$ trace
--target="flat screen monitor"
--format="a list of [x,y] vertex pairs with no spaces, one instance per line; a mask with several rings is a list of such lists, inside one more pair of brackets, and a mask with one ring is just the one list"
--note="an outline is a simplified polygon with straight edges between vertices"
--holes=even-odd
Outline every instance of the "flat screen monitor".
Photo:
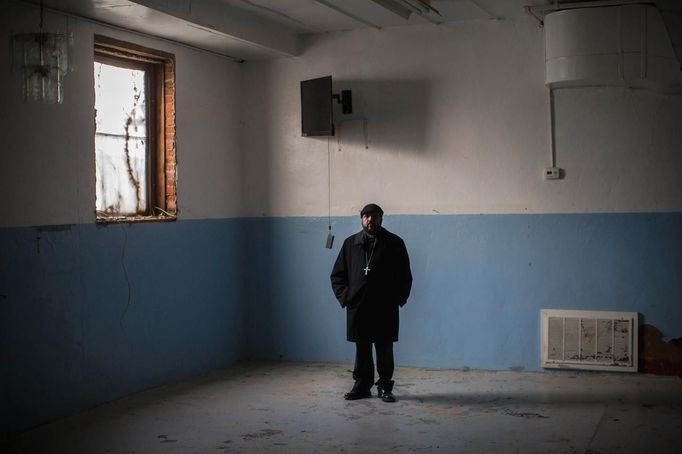
[[332,100],[332,76],[326,76],[319,78],[301,81],[301,107],[302,129],[302,136],[306,137],[311,136],[334,136]]

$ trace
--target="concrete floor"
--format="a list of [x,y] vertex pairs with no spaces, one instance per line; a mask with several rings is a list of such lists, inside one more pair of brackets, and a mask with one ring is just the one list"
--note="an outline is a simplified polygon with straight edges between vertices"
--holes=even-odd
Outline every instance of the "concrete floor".
[[397,403],[385,403],[376,398],[347,402],[341,396],[352,386],[348,365],[274,362],[268,363],[242,363],[192,380],[143,392],[26,432],[0,451],[12,453],[67,453],[71,454],[122,453],[142,453],[335,452],[346,453],[417,452],[488,453],[682,453],[682,379],[674,377],[580,373],[565,371],[543,373],[442,370],[398,367],[395,373]]

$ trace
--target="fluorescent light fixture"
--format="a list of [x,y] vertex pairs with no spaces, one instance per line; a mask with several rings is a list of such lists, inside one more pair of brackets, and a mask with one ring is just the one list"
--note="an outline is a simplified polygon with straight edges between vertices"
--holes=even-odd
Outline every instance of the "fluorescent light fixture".
[[410,8],[406,7],[403,3],[395,0],[371,0],[375,3],[381,6],[399,16],[406,20],[408,20],[412,12]]
[[62,103],[64,90],[63,86],[64,76],[73,69],[70,63],[71,38],[70,34],[50,33],[43,32],[43,6],[41,1],[40,8],[40,25],[39,32],[18,34],[12,35],[13,51],[13,68],[21,71],[22,77],[22,89],[24,102],[31,101],[47,103]]

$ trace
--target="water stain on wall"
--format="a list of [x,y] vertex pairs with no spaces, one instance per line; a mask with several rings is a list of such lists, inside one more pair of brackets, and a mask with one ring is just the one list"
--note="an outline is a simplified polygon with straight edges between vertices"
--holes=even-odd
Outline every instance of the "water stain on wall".
[[676,375],[682,377],[682,337],[672,339],[667,342],[663,340],[663,334],[659,329],[652,325],[645,324],[639,327],[639,372],[661,375]]

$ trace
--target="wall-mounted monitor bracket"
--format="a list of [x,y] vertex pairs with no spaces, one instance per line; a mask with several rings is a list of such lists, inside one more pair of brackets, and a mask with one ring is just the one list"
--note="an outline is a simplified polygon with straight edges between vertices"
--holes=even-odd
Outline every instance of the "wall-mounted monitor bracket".
[[352,90],[342,90],[341,95],[337,94],[332,94],[332,99],[336,99],[338,103],[342,104],[342,114],[352,114]]

